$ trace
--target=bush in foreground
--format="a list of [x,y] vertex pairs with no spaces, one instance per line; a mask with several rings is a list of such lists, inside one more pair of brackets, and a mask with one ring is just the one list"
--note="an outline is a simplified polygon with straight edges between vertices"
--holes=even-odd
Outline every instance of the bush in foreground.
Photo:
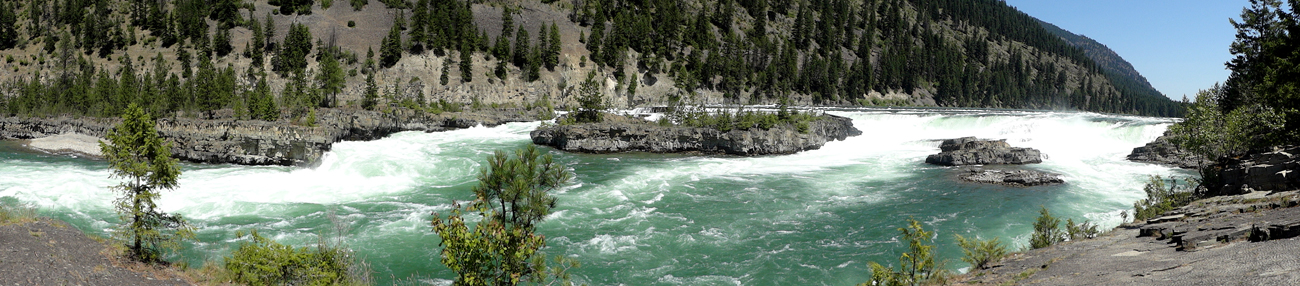
[[990,240],[981,240],[977,238],[968,239],[960,235],[955,235],[958,244],[962,249],[964,254],[963,261],[971,264],[972,269],[985,269],[989,264],[997,262],[1007,255],[1007,248],[996,237]]
[[935,260],[936,255],[932,241],[933,232],[925,231],[917,220],[911,219],[907,227],[897,229],[902,233],[904,240],[908,242],[909,250],[901,255],[899,259],[899,269],[895,270],[874,262],[869,263],[872,273],[871,282],[859,284],[859,286],[882,285],[894,286],[911,285],[943,284],[947,274],[940,263]]
[[363,262],[359,261],[351,251],[340,244],[322,241],[313,249],[305,247],[292,247],[262,236],[255,230],[247,234],[239,233],[240,238],[247,238],[231,256],[226,258],[223,267],[224,273],[216,276],[224,276],[237,283],[249,285],[366,285],[370,282],[369,269]]

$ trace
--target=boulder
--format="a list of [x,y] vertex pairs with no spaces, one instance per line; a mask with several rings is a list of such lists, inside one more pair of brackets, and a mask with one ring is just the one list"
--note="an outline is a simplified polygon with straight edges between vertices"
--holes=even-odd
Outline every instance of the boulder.
[[1003,140],[983,140],[972,137],[964,137],[961,138],[943,140],[940,146],[941,153],[931,155],[926,158],[926,163],[937,165],[950,166],[975,165],[1006,164],[1026,164],[1041,163],[1041,153],[1037,149],[1012,147]]
[[1168,132],[1143,146],[1134,148],[1132,152],[1127,156],[1127,160],[1139,162],[1165,165],[1188,169],[1194,169],[1198,167],[1200,162],[1205,161],[1202,157],[1180,149],[1168,139],[1169,133]]
[[759,155],[788,154],[819,148],[828,142],[862,134],[859,130],[853,127],[851,119],[827,114],[825,119],[811,122],[807,133],[798,132],[791,126],[783,124],[766,130],[756,128],[723,132],[718,129],[674,126],[663,126],[642,122],[622,121],[565,125],[545,126],[529,133],[535,144],[549,146],[569,152],[596,153],[634,152],[727,154],[748,156]]
[[973,167],[969,168],[963,168],[958,176],[961,180],[976,183],[993,184],[1022,187],[1059,184],[1065,183],[1058,174],[1055,174],[1031,170],[1005,170],[976,168]]

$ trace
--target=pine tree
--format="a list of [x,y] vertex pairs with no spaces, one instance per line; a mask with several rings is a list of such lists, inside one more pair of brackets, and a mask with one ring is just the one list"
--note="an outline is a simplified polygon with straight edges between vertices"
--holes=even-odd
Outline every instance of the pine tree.
[[100,141],[100,149],[111,170],[110,176],[126,180],[114,188],[122,194],[113,202],[122,222],[114,234],[127,242],[127,254],[131,259],[148,263],[160,262],[165,249],[177,249],[180,240],[194,238],[193,229],[182,216],[166,214],[160,210],[156,204],[162,189],[175,189],[181,172],[176,159],[171,158],[170,143],[164,142],[155,129],[155,122],[140,106],[131,103],[126,109],[121,123],[109,131],[105,137],[107,142]]
[[394,24],[390,29],[389,33],[383,40],[380,53],[380,65],[384,68],[392,67],[394,65],[401,59],[402,48],[401,47],[401,27],[395,22]]
[[513,55],[513,64],[517,67],[521,69],[527,68],[530,54],[529,51],[530,44],[529,35],[526,29],[522,28],[518,30],[514,44]]
[[[534,146],[530,145],[509,155],[503,151],[496,151],[479,173],[479,184],[474,187],[475,201],[463,209],[457,204],[450,214],[434,214],[432,221],[435,231],[440,237],[443,248],[440,254],[443,263],[456,273],[456,285],[492,285],[543,284],[549,280],[569,286],[564,269],[578,265],[572,261],[558,261],[564,266],[552,268],[547,266],[545,255],[540,251],[546,244],[545,237],[536,233],[537,225],[555,208],[556,200],[551,193],[574,177],[564,165],[554,162],[550,155],[545,155]],[[477,215],[476,224],[471,227],[463,216]]]
[[377,103],[378,97],[378,88],[375,81],[374,76],[374,71],[367,74],[365,91],[363,95],[362,108],[369,110],[373,110]]
[[451,64],[451,60],[448,56],[448,58],[444,58],[442,67],[439,79],[441,85],[446,86],[449,82],[449,76]]
[[218,58],[219,57],[223,57],[229,54],[233,50],[233,46],[231,45],[230,32],[229,28],[219,28],[215,36],[213,46],[214,44],[214,50]]
[[562,50],[562,44],[559,29],[555,22],[552,22],[549,32],[549,46],[546,48],[545,63],[548,70],[554,71],[555,67],[559,64],[559,60]]
[[328,107],[337,106],[337,95],[343,87],[345,82],[344,74],[339,62],[331,49],[326,49],[320,62],[321,70],[317,77],[317,82],[321,92],[325,94],[328,99],[324,107]]
[[[12,48],[17,44],[18,34],[16,29],[17,19],[14,9],[13,4],[6,2],[4,3],[0,3],[0,50],[4,50]],[[29,6],[34,6],[34,4],[29,4]]]
[[461,82],[471,82],[473,78],[472,75],[473,68],[472,63],[472,59],[471,54],[473,50],[467,46],[469,44],[463,44],[460,53],[460,60]]

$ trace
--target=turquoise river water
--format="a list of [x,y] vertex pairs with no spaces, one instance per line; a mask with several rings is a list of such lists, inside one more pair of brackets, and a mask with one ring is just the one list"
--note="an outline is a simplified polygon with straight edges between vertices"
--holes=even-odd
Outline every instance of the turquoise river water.
[[[1120,223],[1120,214],[1143,196],[1142,186],[1149,175],[1188,175],[1187,171],[1125,161],[1125,154],[1160,135],[1173,122],[1169,119],[1073,113],[973,110],[863,110],[830,111],[850,118],[865,134],[794,155],[753,157],[640,154],[587,155],[550,151],[577,174],[574,183],[557,192],[558,210],[539,226],[549,241],[548,253],[568,255],[583,264],[573,272],[577,281],[594,285],[850,285],[868,280],[867,261],[894,264],[905,245],[899,242],[897,228],[913,217],[937,233],[935,243],[953,271],[965,267],[952,235],[999,237],[1018,248],[1025,246],[1040,205],[1061,217],[1095,221],[1108,228]],[[369,142],[339,142],[316,168],[184,164],[179,189],[163,193],[159,205],[167,211],[183,214],[198,228],[198,241],[187,245],[177,258],[195,264],[218,260],[238,244],[235,231],[254,229],[288,244],[307,245],[332,228],[331,213],[350,227],[345,241],[371,264],[381,285],[402,278],[443,285],[454,275],[438,262],[438,236],[431,231],[430,213],[448,211],[453,200],[471,200],[476,171],[493,150],[518,148],[531,144],[527,134],[541,123],[533,122],[432,133],[406,132]],[[114,196],[104,161],[23,151],[13,141],[0,144],[0,199],[16,200],[39,207],[41,214],[62,219],[91,234],[104,235],[117,221],[111,205]],[[1047,157],[1043,163],[1024,167],[1063,174],[1065,185],[1023,188],[971,184],[957,181],[951,168],[923,164],[926,155],[938,152],[936,139],[960,137],[1005,138],[1014,146],[1039,148]]]

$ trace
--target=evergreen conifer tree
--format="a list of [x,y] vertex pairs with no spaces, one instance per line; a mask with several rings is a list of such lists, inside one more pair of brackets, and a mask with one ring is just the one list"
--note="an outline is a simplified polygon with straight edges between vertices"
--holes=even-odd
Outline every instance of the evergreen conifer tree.
[[115,236],[127,242],[127,255],[132,259],[148,263],[160,262],[165,249],[175,249],[181,239],[194,239],[192,228],[182,216],[163,213],[156,204],[162,190],[176,188],[181,171],[175,159],[171,158],[170,143],[164,142],[155,129],[155,122],[140,106],[131,103],[125,110],[122,123],[111,129],[105,137],[107,142],[100,142],[100,149],[111,169],[111,177],[124,179],[123,183],[113,188],[122,194],[113,203],[123,223],[114,232]]

